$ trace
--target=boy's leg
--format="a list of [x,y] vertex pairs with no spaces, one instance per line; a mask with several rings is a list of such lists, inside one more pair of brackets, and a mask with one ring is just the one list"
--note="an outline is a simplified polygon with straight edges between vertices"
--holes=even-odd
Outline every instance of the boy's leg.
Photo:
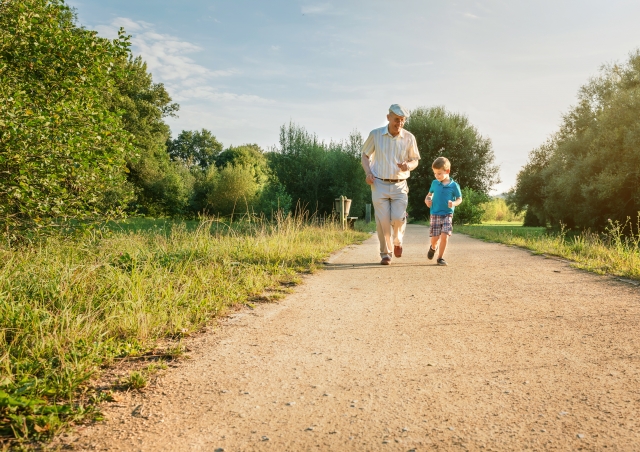
[[430,247],[427,254],[428,260],[433,258],[438,247],[438,241],[440,237],[442,224],[441,217],[434,215],[430,215]]
[[[439,259],[443,258],[444,253],[448,244],[449,234],[444,232],[440,234],[440,240],[438,258]],[[437,242],[438,237],[435,237]]]
[[440,236],[439,254],[438,259],[442,259],[448,243],[448,240],[452,233],[452,215],[446,215],[443,220],[443,224]]

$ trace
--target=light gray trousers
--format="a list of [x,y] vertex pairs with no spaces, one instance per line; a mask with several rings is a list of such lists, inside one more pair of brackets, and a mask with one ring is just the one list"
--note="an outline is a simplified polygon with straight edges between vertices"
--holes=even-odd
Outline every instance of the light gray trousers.
[[372,190],[372,203],[374,207],[378,238],[380,243],[380,254],[381,258],[393,256],[393,245],[401,245],[406,227],[406,210],[408,202],[408,186],[406,181],[396,183],[390,182],[386,182],[376,178],[371,186]]

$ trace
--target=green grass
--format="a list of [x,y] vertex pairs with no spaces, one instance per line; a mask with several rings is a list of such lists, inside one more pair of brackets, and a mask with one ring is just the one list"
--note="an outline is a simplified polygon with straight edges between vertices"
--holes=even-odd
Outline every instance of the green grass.
[[364,232],[368,233],[372,233],[376,232],[376,224],[374,219],[373,219],[368,223],[367,223],[363,220],[356,220],[355,224],[354,225],[356,231]]
[[[600,274],[609,274],[637,280],[640,280],[640,234],[629,232],[629,223],[623,225],[611,223],[604,234],[596,234],[588,232],[564,231],[556,232],[548,231],[544,228],[501,225],[454,226],[454,231],[487,241],[503,243],[528,249],[538,254],[546,254],[560,257],[573,261],[573,266]],[[622,230],[627,230],[627,235],[623,235]]]
[[[76,237],[48,237],[41,242],[20,248],[0,247],[0,422],[0,443],[48,439],[69,424],[99,417],[96,405],[106,396],[97,392],[92,383],[103,368],[118,359],[141,356],[170,339],[175,340],[198,330],[232,306],[258,300],[265,291],[284,292],[300,272],[314,271],[332,251],[367,238],[369,234],[357,231],[343,231],[331,225],[309,225],[289,217],[272,223],[246,221],[230,224],[219,221],[183,222],[138,219],[117,224]],[[150,368],[130,375],[125,384],[131,388],[143,388],[147,382]],[[162,354],[168,357],[179,356],[183,349],[179,343],[169,341]]]
[[503,221],[493,220],[491,221],[483,221],[482,225],[485,226],[522,226],[522,221]]

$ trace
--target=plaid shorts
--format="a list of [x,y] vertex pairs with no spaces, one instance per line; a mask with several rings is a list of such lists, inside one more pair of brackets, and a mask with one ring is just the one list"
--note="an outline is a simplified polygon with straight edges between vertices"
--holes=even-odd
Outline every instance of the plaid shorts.
[[443,233],[450,235],[452,234],[452,214],[446,215],[430,215],[430,236],[432,237],[439,236]]

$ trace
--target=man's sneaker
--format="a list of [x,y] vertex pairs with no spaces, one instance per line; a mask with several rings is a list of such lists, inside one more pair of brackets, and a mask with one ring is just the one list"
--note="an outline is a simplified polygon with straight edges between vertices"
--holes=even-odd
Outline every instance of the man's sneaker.
[[438,258],[437,261],[437,265],[443,266],[447,266],[448,265],[444,258]]
[[394,254],[396,258],[398,258],[402,256],[402,253],[403,249],[401,245],[397,245],[395,246],[394,247]]
[[427,257],[428,257],[429,260],[433,259],[435,253],[437,249],[437,246],[435,250],[430,245]]
[[383,257],[380,263],[382,265],[390,265],[391,262],[391,258],[389,257]]

